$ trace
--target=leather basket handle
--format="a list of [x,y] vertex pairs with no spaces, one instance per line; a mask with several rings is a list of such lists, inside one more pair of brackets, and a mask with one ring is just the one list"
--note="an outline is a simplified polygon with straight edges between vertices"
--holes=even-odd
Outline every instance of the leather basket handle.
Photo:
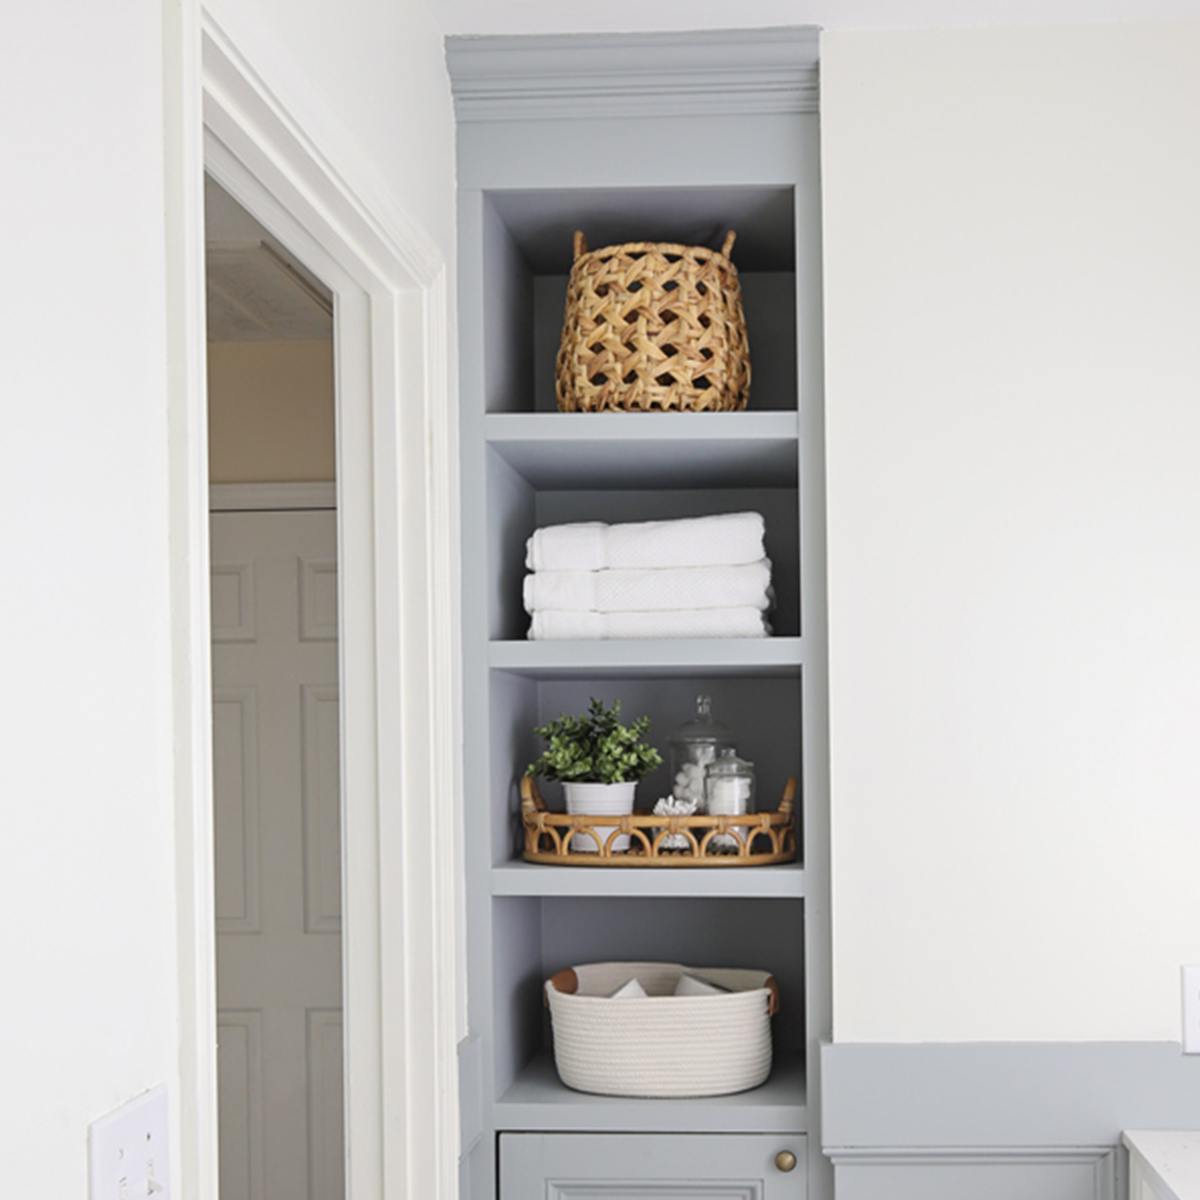
[[[547,986],[553,986],[556,991],[566,994],[575,994],[578,988],[578,978],[574,968],[567,968],[552,976],[547,982]],[[548,994],[544,986],[543,991],[544,1004],[548,1007],[549,1003]]]

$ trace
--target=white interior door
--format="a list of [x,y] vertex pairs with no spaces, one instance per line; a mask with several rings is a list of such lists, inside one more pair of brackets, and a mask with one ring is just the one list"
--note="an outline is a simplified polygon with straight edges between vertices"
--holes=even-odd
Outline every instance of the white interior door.
[[337,586],[336,520],[332,511],[215,512],[211,518],[220,1176],[220,1200],[340,1200],[344,1195]]

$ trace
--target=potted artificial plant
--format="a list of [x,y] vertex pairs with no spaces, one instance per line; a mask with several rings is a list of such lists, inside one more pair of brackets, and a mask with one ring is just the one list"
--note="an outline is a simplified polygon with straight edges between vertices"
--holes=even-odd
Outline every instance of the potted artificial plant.
[[[643,740],[650,720],[644,716],[625,726],[619,721],[620,701],[614,701],[611,708],[592,697],[587,714],[561,717],[533,731],[548,744],[540,758],[529,766],[527,774],[562,782],[569,815],[620,815],[632,813],[636,783],[662,762],[660,753]],[[599,852],[597,841],[586,833],[575,833],[570,842],[574,852]],[[620,833],[612,842],[613,852],[628,849],[629,835]],[[600,838],[605,840],[616,826],[591,826]]]

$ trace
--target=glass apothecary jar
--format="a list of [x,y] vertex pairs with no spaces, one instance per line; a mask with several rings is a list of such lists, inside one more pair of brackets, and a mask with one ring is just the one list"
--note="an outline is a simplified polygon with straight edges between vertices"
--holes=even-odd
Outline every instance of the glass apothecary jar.
[[754,812],[755,775],[753,763],[739,758],[734,749],[723,749],[715,760],[708,765],[705,772],[706,807],[709,815],[742,815]]
[[673,732],[669,740],[674,797],[678,800],[695,801],[697,813],[705,813],[705,770],[725,750],[736,752],[736,735],[732,729],[713,718],[711,710],[711,697],[702,694],[696,701],[696,715]]
[[[755,781],[753,763],[739,758],[734,749],[724,749],[705,770],[706,811],[711,816],[738,816],[754,813]],[[711,845],[722,852],[736,852],[740,846],[737,837],[731,833],[714,835]]]

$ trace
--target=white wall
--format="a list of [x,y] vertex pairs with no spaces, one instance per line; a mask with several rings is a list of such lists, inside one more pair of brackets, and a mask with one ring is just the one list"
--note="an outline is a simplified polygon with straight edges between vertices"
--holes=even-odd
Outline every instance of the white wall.
[[255,60],[294,111],[305,116],[314,130],[326,130],[341,141],[338,165],[351,171],[359,188],[377,182],[379,198],[399,199],[411,217],[440,245],[449,262],[453,262],[455,222],[453,109],[440,31],[423,0],[381,4],[366,0],[332,4],[324,0],[213,0],[210,6],[224,27],[255,52]]
[[827,34],[822,49],[832,713],[835,1038],[840,1041],[1179,1040],[1179,964],[1200,959],[1200,348],[1200,23],[1008,31]]
[[115,0],[102,6],[21,6],[10,12],[0,55],[0,153],[6,165],[0,379],[5,424],[0,445],[0,543],[3,547],[0,794],[4,816],[0,845],[0,945],[4,982],[0,1000],[0,1143],[8,1149],[5,1194],[85,1197],[87,1123],[154,1084],[177,1080],[166,475],[162,79],[158,0]]
[[[0,883],[2,989],[0,993],[0,1143],[8,1152],[3,1194],[84,1197],[87,1189],[88,1122],[162,1081],[179,1112],[179,1005],[175,935],[171,635],[169,606],[162,8],[160,0],[112,0],[101,6],[19,5],[10,12],[0,53],[0,148],[7,170],[0,205],[6,223],[0,376],[5,425],[0,441],[0,542],[4,553],[0,612],[3,616]],[[439,39],[420,0],[387,6],[355,0],[329,6],[257,0],[236,7],[264,39],[244,47],[253,64],[261,56],[328,117],[339,143],[327,147],[334,160],[373,164],[380,201],[403,206],[437,240],[452,263],[453,154],[449,96]]]

